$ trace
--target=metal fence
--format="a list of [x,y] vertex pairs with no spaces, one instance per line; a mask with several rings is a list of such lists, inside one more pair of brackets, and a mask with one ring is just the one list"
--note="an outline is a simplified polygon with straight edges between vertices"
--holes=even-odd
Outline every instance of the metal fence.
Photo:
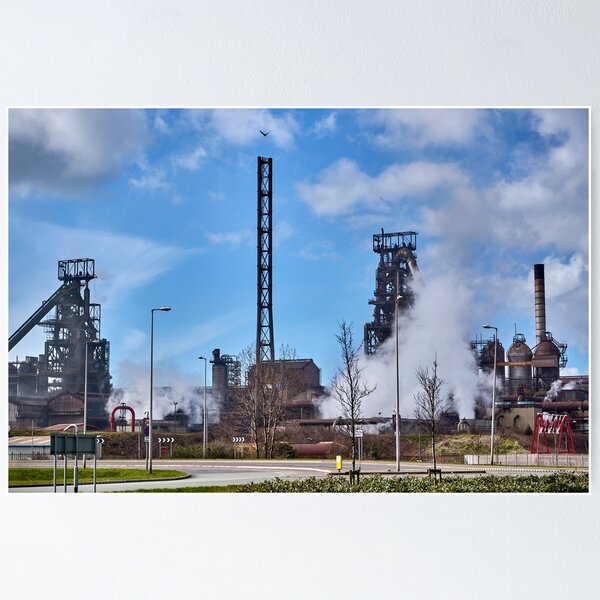
[[29,447],[22,448],[18,447],[9,447],[9,452],[8,457],[10,461],[27,460],[45,460],[50,458],[50,446],[46,447],[41,447],[32,449]]
[[[588,454],[541,454],[519,453],[494,454],[494,463],[500,465],[529,466],[555,466],[578,467],[588,467]],[[490,454],[484,455],[465,455],[464,460],[465,464],[472,465],[481,465],[490,464]]]

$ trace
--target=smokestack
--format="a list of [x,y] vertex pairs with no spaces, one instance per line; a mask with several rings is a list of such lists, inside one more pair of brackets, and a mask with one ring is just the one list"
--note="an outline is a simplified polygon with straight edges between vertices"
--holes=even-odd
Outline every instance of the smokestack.
[[538,344],[545,338],[546,326],[545,293],[544,264],[534,264],[534,282],[535,304],[535,317],[536,339],[536,344]]

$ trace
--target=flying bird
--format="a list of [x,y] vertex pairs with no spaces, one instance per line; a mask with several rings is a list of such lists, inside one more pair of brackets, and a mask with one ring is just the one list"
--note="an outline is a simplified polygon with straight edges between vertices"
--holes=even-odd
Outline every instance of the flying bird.
[[259,130],[262,135],[266,137],[270,132],[271,131],[266,132],[266,133],[261,130]]

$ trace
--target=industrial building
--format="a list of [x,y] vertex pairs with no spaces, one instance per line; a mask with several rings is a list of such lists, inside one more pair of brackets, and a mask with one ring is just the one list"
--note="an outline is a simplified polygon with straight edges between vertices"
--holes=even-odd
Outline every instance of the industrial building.
[[[35,326],[42,326],[46,334],[44,353],[9,363],[9,425],[13,428],[43,428],[84,421],[84,411],[88,427],[116,430],[144,428],[144,415],[137,415],[123,401],[123,394],[112,388],[109,366],[109,341],[101,337],[101,306],[91,301],[89,284],[95,277],[95,260],[88,258],[58,261],[59,288],[9,337],[9,351]],[[319,401],[327,393],[320,380],[320,370],[312,359],[276,360],[274,354],[274,329],[272,293],[272,223],[273,159],[258,156],[257,161],[257,311],[255,357],[254,364],[243,367],[236,355],[222,354],[217,347],[212,354],[212,387],[193,388],[192,395],[200,408],[204,394],[208,394],[219,419],[221,428],[243,434],[250,426],[240,406],[241,392],[261,369],[269,369],[272,377],[285,370],[292,384],[286,390],[281,425],[291,421],[304,426],[328,425],[325,419],[320,424]],[[535,345],[530,348],[524,335],[516,331],[507,352],[499,339],[477,338],[470,343],[478,368],[486,374],[496,370],[495,422],[499,427],[521,433],[532,432],[539,412],[550,412],[568,415],[575,431],[588,434],[588,377],[560,377],[560,371],[567,363],[566,344],[556,340],[546,326],[544,264],[535,264],[534,272]],[[416,257],[417,233],[413,231],[387,233],[383,230],[373,236],[373,252],[378,255],[374,295],[368,302],[373,308],[373,320],[364,325],[364,353],[373,356],[390,336],[400,316],[408,313],[415,300],[413,285],[420,275]],[[154,421],[155,429],[165,431],[198,429],[201,411],[190,415],[175,400],[173,411]],[[487,390],[475,408],[475,419],[468,423],[454,415],[446,422],[482,431],[493,418]],[[409,420],[403,419],[402,431],[411,426]],[[392,418],[383,416],[381,423]]]
[[500,341],[477,339],[471,342],[471,347],[476,354],[478,366],[485,372],[493,372],[495,360],[497,372],[496,423],[502,428],[521,433],[531,433],[535,427],[536,415],[540,413],[563,414],[569,416],[572,429],[587,434],[589,426],[589,379],[587,375],[574,377],[560,377],[560,369],[567,365],[566,343],[557,341],[547,329],[546,318],[545,283],[544,264],[534,264],[534,300],[536,344],[532,347],[528,345],[524,335],[515,331],[511,346],[505,351]]
[[106,404],[112,388],[109,367],[109,342],[101,337],[101,305],[91,302],[89,282],[95,278],[95,260],[88,258],[58,261],[58,278],[62,283],[58,288],[9,338],[9,352],[36,326],[41,326],[46,334],[44,353],[37,356],[29,356],[9,363],[9,425],[14,428],[45,427],[62,423],[83,422],[85,404],[87,404],[87,424],[92,427],[105,427],[107,423]]

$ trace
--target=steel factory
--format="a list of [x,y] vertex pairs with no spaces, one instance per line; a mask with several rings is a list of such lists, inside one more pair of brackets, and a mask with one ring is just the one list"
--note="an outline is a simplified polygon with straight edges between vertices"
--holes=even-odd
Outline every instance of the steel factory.
[[[101,336],[101,306],[91,298],[89,283],[96,277],[94,258],[73,258],[58,261],[59,286],[9,338],[9,352],[36,326],[41,326],[47,334],[43,352],[9,363],[9,426],[15,429],[29,428],[46,429],[61,428],[72,422],[85,423],[90,429],[141,430],[148,425],[146,415],[137,415],[124,399],[123,389],[113,389],[110,372],[110,342]],[[183,402],[173,401],[174,411],[152,422],[156,431],[196,431],[206,420],[229,425],[232,430],[244,433],[244,413],[240,411],[240,390],[244,389],[252,375],[269,365],[293,372],[295,384],[289,391],[282,424],[329,428],[335,427],[334,420],[321,418],[319,406],[328,389],[322,385],[320,370],[312,358],[275,358],[272,263],[273,251],[272,239],[273,159],[258,156],[257,164],[257,309],[254,365],[245,365],[236,355],[224,353],[218,348],[212,350],[212,386],[197,387],[189,391],[199,408],[193,415],[183,410]],[[559,370],[567,365],[567,344],[556,339],[547,327],[544,264],[535,264],[532,295],[535,320],[535,340],[528,344],[525,335],[516,330],[507,352],[499,339],[478,337],[470,342],[476,368],[489,375],[496,369],[495,425],[503,429],[534,437],[540,414],[565,416],[572,430],[588,436],[589,393],[587,376],[561,377]],[[383,343],[392,336],[400,315],[410,315],[410,309],[417,300],[411,283],[421,275],[417,262],[417,231],[387,233],[383,230],[373,236],[373,251],[377,256],[374,297],[367,302],[373,307],[373,319],[364,325],[363,349],[366,356],[375,357]],[[447,431],[488,430],[492,419],[490,392],[483,387],[475,408],[475,419],[468,420],[455,413],[447,416]],[[392,425],[391,407],[389,415],[364,415],[364,423]],[[212,418],[200,409],[208,394],[211,405],[218,407],[218,415]],[[410,431],[415,424],[402,416],[402,431]]]

